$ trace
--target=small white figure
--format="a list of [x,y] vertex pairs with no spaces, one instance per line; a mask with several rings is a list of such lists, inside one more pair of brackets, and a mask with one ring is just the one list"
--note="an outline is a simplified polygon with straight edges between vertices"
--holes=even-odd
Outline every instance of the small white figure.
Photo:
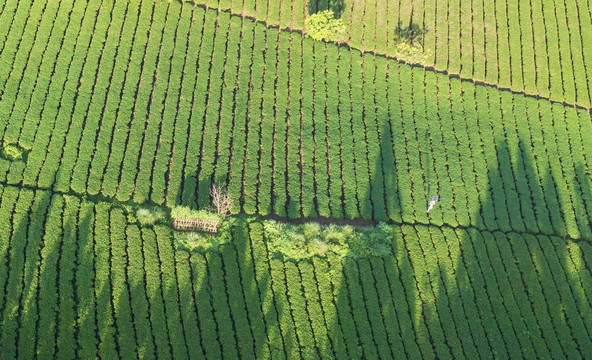
[[431,209],[432,210],[434,206],[438,200],[438,196],[434,196],[433,195],[432,200],[429,204],[429,206],[427,210],[427,213],[429,213]]

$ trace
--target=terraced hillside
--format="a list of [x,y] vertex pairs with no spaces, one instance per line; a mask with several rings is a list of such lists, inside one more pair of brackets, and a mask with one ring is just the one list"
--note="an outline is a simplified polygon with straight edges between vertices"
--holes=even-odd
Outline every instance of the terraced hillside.
[[[21,160],[2,155],[0,161],[0,255],[0,355],[6,358],[237,358],[493,358],[585,358],[592,353],[592,120],[589,106],[586,4],[565,5],[570,23],[558,4],[516,1],[500,4],[468,3],[458,15],[450,13],[458,4],[396,3],[209,2],[81,0],[16,2],[0,2],[0,138],[24,151]],[[273,238],[261,216],[297,221],[319,218],[363,223],[390,222],[390,255],[355,258],[330,252],[301,261],[287,261],[270,249]],[[237,201],[231,240],[217,251],[191,252],[178,248],[168,221],[142,226],[133,214],[139,205],[209,207],[211,184],[224,183]],[[421,41],[434,52],[434,69],[399,63],[391,54],[393,24],[410,23],[425,28]],[[347,43],[314,42],[299,31],[307,14],[331,6],[350,22]],[[553,8],[558,33],[573,29],[559,48],[550,43],[553,32],[533,32],[531,20]],[[433,194],[441,199],[428,216],[425,209]],[[455,43],[450,40],[460,31],[473,34]],[[549,60],[548,70],[530,58]],[[503,42],[504,31],[521,35]]]

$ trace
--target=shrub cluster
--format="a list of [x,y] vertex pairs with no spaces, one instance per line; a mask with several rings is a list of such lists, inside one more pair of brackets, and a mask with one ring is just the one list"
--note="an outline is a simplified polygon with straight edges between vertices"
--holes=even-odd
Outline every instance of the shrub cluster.
[[24,158],[24,151],[18,145],[12,144],[5,144],[2,149],[1,153],[2,157],[8,160],[12,161],[16,161],[23,160]]
[[306,34],[315,40],[323,40],[331,42],[341,40],[342,35],[345,33],[345,26],[342,20],[334,18],[334,14],[332,10],[327,10],[313,14],[305,20]]
[[165,211],[157,207],[153,207],[147,208],[148,207],[143,207],[136,210],[135,214],[138,221],[142,226],[148,225],[152,225],[159,221],[164,220],[166,217]]
[[418,64],[425,65],[430,57],[429,51],[424,51],[423,46],[416,42],[412,44],[405,42],[400,42],[396,48],[395,57],[401,60],[410,64]]
[[350,257],[354,258],[370,256],[384,256],[391,253],[391,230],[389,225],[381,223],[376,227],[362,227],[330,225],[324,226],[317,223],[308,223],[300,225],[287,224],[270,220],[263,223],[270,251],[282,257],[286,260],[300,260],[316,256],[325,257],[330,252],[343,257]]

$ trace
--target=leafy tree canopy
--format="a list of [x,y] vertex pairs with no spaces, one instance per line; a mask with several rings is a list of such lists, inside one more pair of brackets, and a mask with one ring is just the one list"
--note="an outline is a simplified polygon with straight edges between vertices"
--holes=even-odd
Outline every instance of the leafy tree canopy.
[[314,14],[307,18],[305,22],[306,30],[307,35],[311,37],[315,40],[335,41],[339,41],[345,32],[345,26],[342,20],[334,18],[334,14],[332,10],[326,10]]

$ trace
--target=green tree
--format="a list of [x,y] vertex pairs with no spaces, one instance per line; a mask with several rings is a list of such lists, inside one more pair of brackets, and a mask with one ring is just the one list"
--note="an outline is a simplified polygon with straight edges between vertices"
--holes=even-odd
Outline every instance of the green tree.
[[339,41],[345,32],[345,26],[340,18],[335,20],[333,10],[326,10],[314,14],[307,18],[305,22],[306,30],[306,34],[315,40],[335,41]]

